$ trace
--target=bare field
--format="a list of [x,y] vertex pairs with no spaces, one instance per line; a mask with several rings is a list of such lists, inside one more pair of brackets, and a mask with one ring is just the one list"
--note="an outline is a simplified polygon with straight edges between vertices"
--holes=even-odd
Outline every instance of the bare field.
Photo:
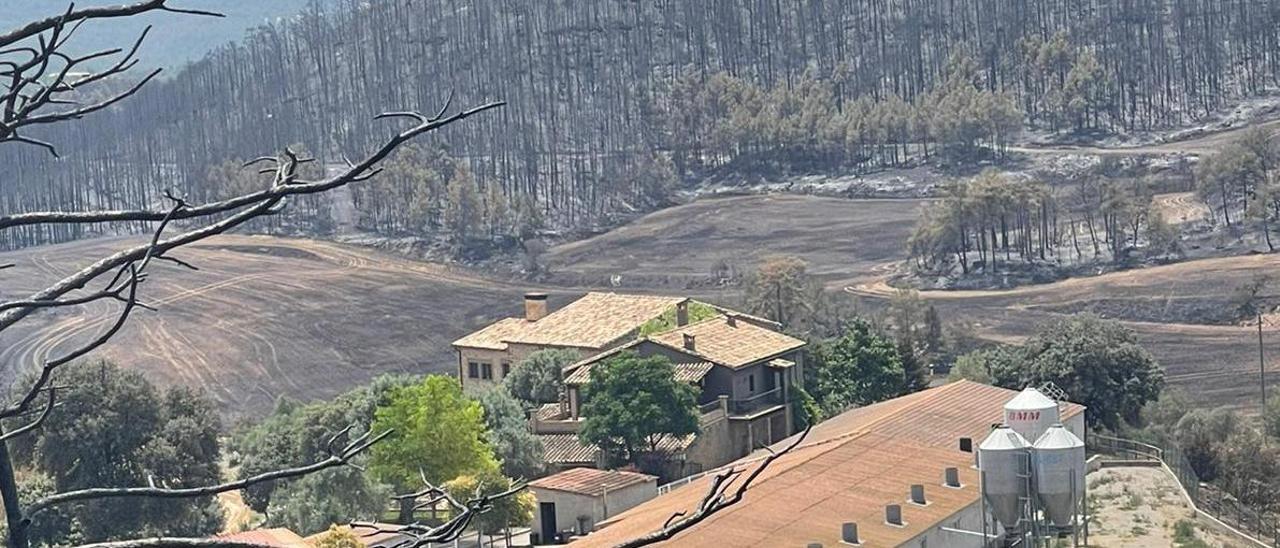
[[[198,273],[159,263],[143,294],[160,312],[139,311],[119,337],[97,354],[145,371],[161,382],[204,386],[231,417],[264,414],[281,394],[305,400],[335,395],[386,371],[453,372],[456,360],[448,342],[496,318],[519,314],[524,283],[493,281],[471,271],[411,261],[366,249],[310,240],[228,235],[180,251],[177,256],[202,267]],[[602,236],[555,248],[548,253],[554,307],[589,288],[608,287],[612,277],[624,291],[688,293],[730,304],[737,299],[733,289],[717,287],[710,272],[721,261],[745,270],[769,255],[797,254],[833,289],[843,289],[870,301],[881,301],[892,291],[882,282],[904,256],[904,243],[922,200],[846,200],[800,196],[755,196],[706,200],[656,213]],[[1251,411],[1258,397],[1256,334],[1249,326],[1195,324],[1197,311],[1224,309],[1231,292],[1258,273],[1280,268],[1280,254],[1202,260],[1001,291],[925,291],[947,318],[970,318],[984,337],[1012,343],[1030,334],[1039,324],[1061,314],[1089,310],[1123,321],[1135,330],[1168,371],[1170,384],[1185,389],[1198,406],[1230,405]],[[112,317],[113,305],[102,304],[83,310],[39,314],[0,337],[0,361],[6,382],[33,364],[99,332]],[[0,263],[15,262],[18,266],[0,274],[0,298],[23,296],[84,262],[135,240],[106,239],[0,254]],[[1267,355],[1280,357],[1280,334],[1268,334]]]
[[[227,235],[181,250],[174,255],[202,268],[196,273],[158,262],[142,289],[146,303],[159,307],[159,312],[137,311],[120,335],[96,354],[142,370],[163,383],[205,387],[230,417],[265,414],[280,395],[303,399],[333,396],[387,371],[452,372],[457,360],[448,344],[474,326],[520,310],[519,290],[451,272],[443,267],[398,259],[371,251],[316,241]],[[8,382],[42,358],[60,354],[102,330],[114,317],[115,305],[99,304],[84,310],[34,315],[0,337],[0,360]],[[116,239],[73,243],[0,256],[0,261],[19,264],[0,276],[0,298],[23,295],[95,257],[137,241]]]
[[912,230],[924,200],[909,199],[859,200],[776,194],[702,200],[654,213],[603,235],[556,247],[548,254],[547,263],[557,283],[576,285],[606,285],[614,275],[623,287],[696,287],[708,284],[717,265],[727,264],[740,272],[752,268],[763,259],[775,255],[795,255],[809,262],[811,272],[827,280],[865,276],[903,258],[903,245]]

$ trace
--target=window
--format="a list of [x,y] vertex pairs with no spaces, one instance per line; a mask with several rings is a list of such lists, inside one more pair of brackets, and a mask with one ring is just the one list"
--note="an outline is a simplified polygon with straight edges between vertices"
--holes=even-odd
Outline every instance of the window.
[[472,361],[468,363],[468,378],[479,378],[479,363]]
[[750,392],[754,392],[756,390],[755,385],[755,376],[753,372],[748,378],[749,390]]
[[511,370],[511,362],[501,362],[501,375],[503,379],[510,374]]
[[481,378],[485,380],[493,380],[493,368],[492,364],[488,363],[481,363]]

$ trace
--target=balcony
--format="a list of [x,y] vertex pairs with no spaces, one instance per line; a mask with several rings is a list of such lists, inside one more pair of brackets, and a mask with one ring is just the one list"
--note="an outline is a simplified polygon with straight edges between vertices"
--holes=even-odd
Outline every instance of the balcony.
[[778,387],[745,399],[731,399],[728,403],[728,411],[731,416],[736,416],[751,415],[772,407],[784,405],[782,388]]

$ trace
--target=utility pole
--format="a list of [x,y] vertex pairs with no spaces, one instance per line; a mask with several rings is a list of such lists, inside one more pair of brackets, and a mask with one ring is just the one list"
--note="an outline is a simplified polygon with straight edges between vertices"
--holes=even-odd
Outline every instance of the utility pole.
[[1258,333],[1258,345],[1259,365],[1261,396],[1262,411],[1265,416],[1267,409],[1266,397],[1267,399],[1265,368],[1264,350],[1263,341],[1263,317],[1260,311],[1257,315],[1258,323],[1257,327]]

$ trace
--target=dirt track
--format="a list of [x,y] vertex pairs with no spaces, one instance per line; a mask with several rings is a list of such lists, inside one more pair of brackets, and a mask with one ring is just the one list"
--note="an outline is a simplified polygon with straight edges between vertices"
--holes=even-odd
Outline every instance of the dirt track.
[[1198,155],[1218,150],[1250,129],[1257,127],[1265,128],[1275,135],[1280,128],[1280,120],[1273,120],[1242,127],[1206,133],[1192,138],[1150,145],[1106,147],[1098,146],[1057,145],[1051,146],[1019,146],[1009,147],[1008,151],[1029,154],[1083,154],[1103,156],[1134,156],[1180,154]]

